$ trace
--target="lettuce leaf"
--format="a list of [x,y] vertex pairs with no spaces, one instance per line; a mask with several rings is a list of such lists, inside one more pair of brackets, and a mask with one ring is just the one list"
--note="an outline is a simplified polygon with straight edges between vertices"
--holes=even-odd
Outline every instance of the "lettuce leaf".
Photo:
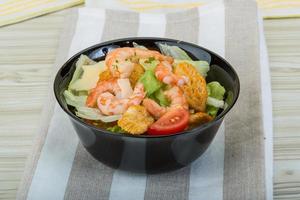
[[134,48],[138,48],[142,49],[147,50],[147,48],[145,46],[137,44],[136,42],[133,42],[133,46]]
[[155,92],[150,96],[148,97],[150,98],[157,102],[160,106],[164,106],[165,107],[170,105],[170,102],[169,101],[164,94],[162,88],[161,88]]
[[65,90],[63,94],[65,98],[67,104],[75,107],[79,107],[84,106],[87,98],[87,96],[76,96],[71,92],[67,90]]
[[217,115],[219,108],[217,108],[213,106],[207,105],[206,109],[206,113],[213,117],[215,117]]
[[162,89],[158,90],[154,93],[155,98],[156,98],[160,105],[165,107],[170,105],[170,102],[169,101],[164,94],[162,90]]
[[145,72],[139,80],[144,86],[145,90],[147,94],[147,96],[150,96],[155,92],[161,88],[163,84],[158,80],[157,80],[155,75],[153,71],[151,70],[146,70]]
[[217,108],[224,108],[224,102],[223,100],[219,100],[215,98],[209,96],[207,99],[207,105],[209,105],[213,106]]
[[158,46],[162,54],[173,57],[173,58],[181,60],[188,60],[192,61],[192,60],[185,51],[180,48],[177,46],[171,46],[166,44],[158,43]]
[[77,116],[85,119],[96,120],[101,120],[103,122],[111,122],[119,120],[121,117],[121,115],[114,115],[106,116],[102,115],[100,111],[99,110],[95,108],[91,108],[83,106],[84,107],[76,107],[76,110],[78,111],[75,112]]
[[145,70],[149,70],[154,71],[155,67],[159,64],[159,61],[155,59],[153,58],[155,57],[151,57],[147,59],[141,59],[139,60],[139,64],[142,65]]
[[72,106],[76,108],[75,114],[79,117],[86,119],[95,120],[100,120],[104,122],[110,122],[117,121],[121,116],[122,115],[118,115],[106,116],[102,115],[98,109],[86,107],[85,105],[87,97],[88,96],[77,96],[68,90],[65,90],[63,94],[65,98],[67,104]]
[[116,125],[111,127],[110,127],[106,129],[106,130],[116,133],[125,133],[127,132],[120,127],[121,126]]
[[207,84],[208,98],[207,104],[206,111],[208,114],[214,117],[217,115],[219,108],[223,108],[224,107],[224,103],[223,98],[224,100],[225,88],[219,83],[220,82],[214,81]]
[[214,81],[207,84],[207,86],[208,96],[211,97],[215,98],[219,100],[223,100],[225,92],[225,88],[218,82],[216,81]]
[[81,55],[77,61],[75,65],[76,67],[71,80],[69,84],[70,85],[72,84],[82,76],[83,72],[82,66],[85,65],[91,65],[97,63],[91,59],[87,56],[85,55]]

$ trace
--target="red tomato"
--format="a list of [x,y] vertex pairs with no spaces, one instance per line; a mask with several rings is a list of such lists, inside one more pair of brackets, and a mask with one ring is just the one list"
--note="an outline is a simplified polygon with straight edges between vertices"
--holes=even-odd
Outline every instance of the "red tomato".
[[149,127],[148,131],[147,131],[149,135],[168,135],[176,133],[184,130],[188,125],[189,116],[189,112],[186,110],[182,108],[176,108],[169,111],[165,114]]

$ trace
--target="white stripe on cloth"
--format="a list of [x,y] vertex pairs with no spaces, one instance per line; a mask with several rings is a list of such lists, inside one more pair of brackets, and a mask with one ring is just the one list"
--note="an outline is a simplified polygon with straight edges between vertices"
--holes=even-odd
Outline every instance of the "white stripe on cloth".
[[200,28],[198,41],[200,46],[202,46],[211,50],[215,52],[221,56],[224,57],[225,53],[225,15],[224,13],[225,11],[223,3],[217,3],[219,4],[214,4],[215,7],[209,7],[208,11],[206,7],[200,7],[198,8],[199,18],[199,24]]
[[78,17],[76,29],[72,41],[69,53],[69,57],[70,57],[79,51],[80,51],[88,47],[96,44],[100,42],[105,21],[105,10],[95,9],[88,9],[82,8],[78,10]]
[[[146,186],[146,182],[147,176],[144,174],[136,174],[125,172],[118,170],[116,170],[113,177],[110,194],[110,200],[117,200],[121,199],[126,200],[137,200],[144,199],[144,195]],[[139,22],[138,37],[160,37],[164,36],[166,23],[165,15],[155,14],[139,14]],[[141,148],[137,149],[126,149],[125,147],[124,153],[129,154],[134,154],[138,152],[141,153],[145,153],[145,149],[140,149],[145,147],[145,145],[140,145]],[[122,161],[121,165],[126,163],[124,162],[132,162],[127,160],[128,161]]]
[[266,185],[266,200],[273,200],[273,131],[272,108],[272,100],[270,72],[267,49],[266,43],[264,35],[263,24],[263,20],[260,13],[258,17],[259,21],[258,23],[259,27],[260,49],[260,58],[261,76],[262,108],[263,126],[264,130],[265,144],[265,163]]
[[[109,200],[137,200],[144,199],[144,196],[146,184],[146,175],[141,173],[141,174],[132,173],[119,170],[116,170],[113,175],[111,187]],[[143,154],[147,153],[145,148],[146,144],[139,143],[133,148],[127,147],[129,146],[124,146],[123,155],[126,160],[122,160],[120,166],[124,167],[129,163],[135,162],[135,163],[140,165],[141,168],[145,167],[145,161],[143,160],[139,161],[135,160],[136,159],[131,156],[128,155],[139,154]],[[135,143],[135,140],[131,141]],[[132,158],[130,159],[127,158]]]
[[[204,154],[192,164],[191,168],[190,177],[189,200],[208,199],[220,200],[223,199],[223,178],[224,156],[224,144],[225,136],[224,137],[225,126],[223,122],[219,130],[216,135],[212,143]],[[215,5],[215,7],[208,10],[201,7],[198,8],[199,18],[199,36],[198,41],[200,45],[213,51],[224,57],[225,53],[225,27],[224,23],[225,17],[225,10],[224,6],[222,3]]]
[[[69,119],[59,106],[56,104],[53,117],[49,127],[46,140],[41,153],[28,195],[27,200],[54,199],[58,200],[64,198],[65,191],[72,166],[78,143],[78,138]],[[95,10],[88,12],[83,9],[79,9],[78,21],[75,32],[68,55],[70,57],[79,51],[99,42],[101,38],[103,28],[105,19],[105,14]],[[90,18],[91,22],[87,22],[86,17]]]
[[71,170],[78,142],[78,138],[72,126],[70,121],[67,116],[60,107],[56,103],[54,111],[54,114],[51,120],[46,140],[41,153],[32,181],[28,194],[27,199],[30,200],[42,200],[40,199],[49,200],[55,199],[58,200],[63,199],[70,172]]
[[138,36],[143,37],[163,37],[165,32],[166,24],[166,20],[165,15],[161,14],[143,14],[143,13],[139,15],[140,19],[139,27],[138,32]]
[[224,132],[225,128],[224,123],[222,123],[213,141],[209,147],[203,155],[192,164],[191,169],[190,175],[189,196],[189,200],[209,199],[218,200],[223,199],[223,177],[224,155]]

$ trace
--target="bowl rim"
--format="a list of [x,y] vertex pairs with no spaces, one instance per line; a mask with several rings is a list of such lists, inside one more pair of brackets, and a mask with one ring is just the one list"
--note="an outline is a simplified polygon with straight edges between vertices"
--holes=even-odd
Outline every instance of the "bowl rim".
[[[154,139],[168,137],[175,137],[179,135],[193,134],[194,133],[199,132],[210,127],[216,123],[223,119],[223,118],[232,108],[235,104],[239,97],[240,91],[240,81],[237,73],[230,63],[221,56],[216,53],[201,46],[192,43],[174,39],[159,37],[128,37],[124,38],[120,38],[103,42],[98,43],[82,50],[75,54],[66,61],[60,68],[56,73],[55,78],[53,84],[53,88],[56,100],[60,106],[73,120],[98,132],[101,132],[101,134],[110,134],[111,136],[132,138],[149,139]],[[192,129],[179,132],[174,134],[168,135],[136,135],[117,133],[105,130],[89,124],[85,122],[78,117],[68,109],[63,106],[61,101],[60,101],[58,89],[56,87],[59,77],[59,75],[64,68],[73,60],[77,57],[92,49],[103,46],[118,42],[134,41],[137,40],[162,41],[168,42],[186,44],[184,45],[192,46],[196,48],[199,48],[217,57],[225,63],[233,73],[236,80],[237,93],[231,105],[224,110],[211,121],[202,125],[196,127]]]

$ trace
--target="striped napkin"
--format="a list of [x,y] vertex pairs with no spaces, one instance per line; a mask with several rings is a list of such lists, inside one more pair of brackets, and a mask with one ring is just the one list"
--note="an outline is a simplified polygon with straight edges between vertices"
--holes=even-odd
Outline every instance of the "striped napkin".
[[22,21],[38,16],[52,12],[60,10],[77,5],[84,3],[84,0],[0,0],[0,27],[6,25],[11,24]]
[[73,11],[66,21],[66,27],[61,39],[59,51],[54,71],[56,72],[63,62],[75,53],[87,47],[102,41],[124,37],[139,36],[146,36],[167,37],[195,43],[211,49],[227,59],[236,69],[240,77],[241,85],[241,91],[239,100],[235,107],[226,118],[210,147],[202,156],[189,166],[179,170],[168,173],[152,175],[130,173],[110,168],[93,159],[85,150],[78,138],[67,116],[63,112],[55,101],[51,90],[41,118],[41,127],[21,185],[18,194],[18,199],[38,200],[43,199],[83,199],[138,200],[142,199],[149,200],[155,199],[174,200],[224,199],[228,200],[237,199],[272,199],[272,114],[270,85],[266,47],[263,36],[262,21],[258,14],[255,2],[246,0],[231,0],[212,5],[208,5],[182,12],[165,14],[139,14],[134,12],[85,8]]

